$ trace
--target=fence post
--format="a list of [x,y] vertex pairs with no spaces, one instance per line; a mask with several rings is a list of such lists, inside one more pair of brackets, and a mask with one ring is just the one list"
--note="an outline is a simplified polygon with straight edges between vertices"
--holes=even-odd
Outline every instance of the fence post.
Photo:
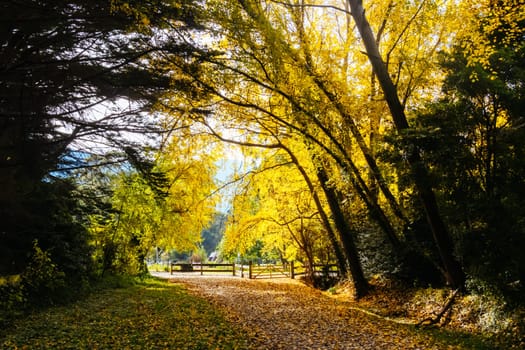
[[242,261],[240,266],[241,274],[241,278],[244,278],[244,264],[243,266]]
[[291,279],[295,279],[294,263],[294,261],[291,261],[290,264],[290,273]]
[[235,262],[233,262],[232,265],[232,273],[234,277],[236,275],[235,266]]
[[252,279],[252,261],[250,261],[249,264],[249,279]]

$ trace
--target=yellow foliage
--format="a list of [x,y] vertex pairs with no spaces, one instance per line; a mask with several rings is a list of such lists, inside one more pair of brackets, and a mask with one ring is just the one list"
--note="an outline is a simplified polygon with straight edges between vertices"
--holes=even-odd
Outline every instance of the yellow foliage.
[[[298,170],[295,164],[291,163],[287,154],[281,150],[259,150],[258,154],[260,161],[257,167],[244,177],[242,183],[238,185],[242,190],[235,196],[232,211],[225,234],[223,245],[224,253],[244,255],[257,241],[263,243],[263,252],[278,252],[283,259],[293,260],[299,258],[304,259],[307,254],[311,257],[322,248],[326,240],[323,226],[318,214],[318,209],[312,199],[312,195],[303,176]],[[307,151],[291,140],[280,140],[295,149],[294,153],[301,161],[303,166],[313,169]]]
[[[456,19],[458,23],[457,41],[461,42],[468,53],[469,60],[471,65],[481,64],[484,69],[490,71],[490,58],[496,51],[496,46],[512,48],[514,44],[525,35],[525,29],[518,23],[525,21],[525,0],[507,0],[495,2],[494,0],[464,0],[459,3],[457,15]],[[497,42],[491,41],[491,35],[487,35],[495,32],[499,32],[504,27],[504,35],[498,35]],[[475,81],[477,77],[470,77]]]

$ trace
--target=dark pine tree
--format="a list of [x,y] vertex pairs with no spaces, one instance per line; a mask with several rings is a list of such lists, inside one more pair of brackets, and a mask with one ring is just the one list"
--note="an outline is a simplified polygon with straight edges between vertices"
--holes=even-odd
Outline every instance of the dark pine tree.
[[[75,186],[68,180],[70,168],[89,165],[84,162],[88,154],[100,155],[105,148],[130,145],[125,136],[133,133],[148,135],[158,131],[152,118],[145,116],[159,96],[168,89],[186,88],[185,81],[173,79],[165,62],[170,60],[184,62],[190,67],[192,48],[184,38],[191,31],[198,27],[196,19],[199,9],[194,2],[182,0],[177,2],[160,0],[144,1],[69,1],[16,0],[0,2],[0,274],[13,274],[23,270],[35,239],[41,239],[41,244],[57,259],[69,262],[86,240],[85,231],[76,227],[83,222],[78,218],[80,207],[74,202]],[[81,257],[77,263],[82,264],[85,257]]]

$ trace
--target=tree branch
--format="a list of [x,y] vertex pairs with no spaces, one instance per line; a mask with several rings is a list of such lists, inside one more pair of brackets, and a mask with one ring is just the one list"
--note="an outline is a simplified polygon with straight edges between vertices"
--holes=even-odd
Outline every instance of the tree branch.
[[287,3],[283,1],[273,0],[271,0],[271,2],[282,5],[286,7],[297,8],[327,8],[331,9],[351,15],[351,12],[347,10],[333,5],[317,4],[297,4]]
[[427,326],[431,326],[439,323],[441,319],[445,314],[450,313],[452,307],[457,295],[459,294],[460,288],[458,288],[451,294],[445,304],[441,310],[436,316],[435,318],[430,317],[423,320],[419,322],[416,326],[416,327]]

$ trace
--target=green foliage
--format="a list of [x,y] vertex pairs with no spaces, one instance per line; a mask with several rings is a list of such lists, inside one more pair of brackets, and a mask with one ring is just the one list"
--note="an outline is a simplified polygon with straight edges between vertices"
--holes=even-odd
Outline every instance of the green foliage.
[[170,272],[170,268],[168,264],[163,264],[155,263],[153,264],[149,264],[148,267],[148,271],[153,272]]
[[2,277],[0,280],[0,326],[7,324],[12,319],[21,315],[23,310],[27,307],[28,303],[23,284],[20,281],[20,276],[11,276],[9,277]]
[[242,263],[251,262],[258,264],[265,263],[275,263],[279,260],[279,255],[277,251],[270,251],[265,247],[264,242],[260,240],[256,240],[253,244],[241,257]]
[[7,278],[0,285],[0,310],[2,310],[0,318],[0,324],[8,322],[13,318],[20,315],[24,312],[33,308],[44,306],[58,302],[63,302],[66,295],[66,274],[59,269],[57,265],[52,259],[50,253],[41,249],[36,240],[33,243],[33,249],[27,266],[22,273],[18,276]]
[[115,289],[125,288],[129,288],[135,285],[139,280],[140,282],[140,277],[123,274],[109,274],[109,273],[103,276],[97,276],[94,281],[91,290],[95,293],[98,291],[103,291]]
[[[523,289],[525,258],[523,254],[525,247],[525,208],[523,200],[525,196],[525,162],[525,132],[523,127],[524,105],[523,86],[525,82],[525,42],[522,36],[515,36],[514,40],[502,42],[492,40],[492,36],[498,36],[503,28],[495,27],[491,33],[484,33],[493,44],[485,62],[472,62],[468,54],[469,43],[455,47],[452,53],[443,57],[443,66],[447,73],[444,89],[445,97],[428,108],[417,120],[419,133],[407,137],[417,137],[416,143],[423,151],[427,162],[432,165],[433,180],[438,192],[443,210],[456,239],[458,251],[472,280],[481,285],[489,283],[510,297],[519,299]],[[525,21],[512,24],[515,30],[525,30]],[[509,16],[516,10],[512,7],[498,9],[499,13],[508,11]]]
[[[107,207],[91,216],[90,230],[95,248],[95,258],[100,274],[111,273],[142,274],[147,272],[146,260],[152,247],[157,247],[163,251],[176,250],[180,252],[196,251],[202,238],[202,231],[209,226],[215,212],[215,199],[211,194],[215,188],[214,178],[216,154],[215,150],[205,143],[207,139],[172,134],[169,144],[162,153],[152,152],[140,153],[134,150],[127,149],[133,169],[123,169],[117,174],[112,173],[108,174],[107,192],[112,194],[106,203]],[[205,259],[207,255],[203,250],[202,255]]]
[[88,234],[84,226],[84,218],[86,209],[80,201],[81,196],[77,188],[72,182],[65,179],[50,179],[34,185],[26,198],[10,209],[10,214],[2,223],[4,229],[3,238],[3,243],[0,247],[0,270],[5,274],[19,273],[24,270],[33,247],[33,242],[36,238],[43,250],[52,252],[53,260],[68,277],[73,280],[88,274],[91,268],[90,259],[91,251],[87,244]]
[[58,291],[65,286],[65,274],[61,271],[53,261],[49,253],[42,250],[38,245],[36,240],[33,245],[33,252],[29,264],[21,275],[21,282],[27,292],[28,299],[40,303],[47,303],[52,302],[53,299],[58,297]]
[[[53,260],[66,275],[67,279],[83,280],[91,271],[86,225],[89,215],[93,214],[93,198],[101,193],[89,193],[93,186],[82,193],[72,183],[77,179],[82,186],[90,187],[89,179],[78,174],[99,164],[114,164],[122,161],[124,153],[151,181],[161,183],[163,179],[136,156],[138,144],[129,140],[130,132],[149,136],[159,126],[145,117],[159,96],[169,89],[183,88],[187,85],[169,77],[159,64],[154,70],[144,63],[157,61],[159,51],[174,56],[191,51],[190,46],[181,44],[179,34],[169,35],[156,29],[169,27],[172,33],[197,27],[198,6],[191,2],[152,1],[146,6],[139,2],[104,1],[95,3],[83,0],[46,2],[30,0],[15,1],[0,4],[1,46],[8,49],[0,51],[0,69],[3,73],[0,83],[0,196],[0,233],[0,275],[21,273],[28,263],[27,257],[32,248],[32,241],[37,238],[43,250],[52,252]],[[109,245],[105,255],[109,262],[114,248]],[[119,147],[128,152],[115,152]]]

